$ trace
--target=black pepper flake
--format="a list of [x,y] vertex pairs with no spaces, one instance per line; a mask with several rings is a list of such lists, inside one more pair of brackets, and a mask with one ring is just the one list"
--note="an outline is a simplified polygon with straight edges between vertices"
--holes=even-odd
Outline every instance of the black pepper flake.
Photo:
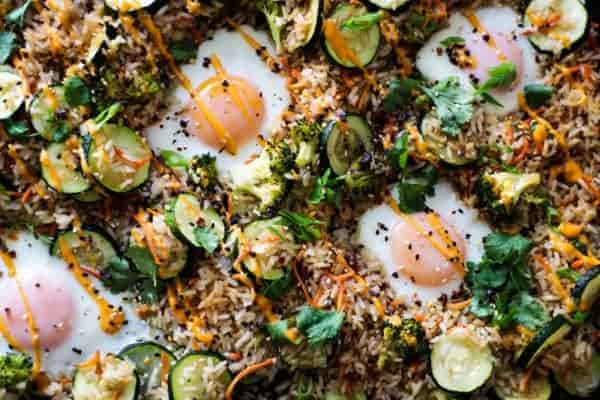
[[72,350],[75,353],[79,355],[83,354],[82,353],[82,350],[78,348],[73,347]]

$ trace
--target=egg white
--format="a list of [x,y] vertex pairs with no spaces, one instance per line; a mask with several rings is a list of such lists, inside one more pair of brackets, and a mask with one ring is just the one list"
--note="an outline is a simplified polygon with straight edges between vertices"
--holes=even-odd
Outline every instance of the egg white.
[[[281,114],[290,105],[290,96],[287,90],[285,78],[272,72],[268,66],[237,31],[218,30],[211,39],[206,41],[199,46],[195,63],[183,66],[182,71],[194,87],[215,75],[214,68],[202,66],[204,59],[216,55],[222,63],[228,75],[242,77],[255,86],[262,93],[265,106],[265,115],[259,133],[267,138],[271,130],[279,122]],[[224,151],[220,152],[202,142],[200,138],[193,135],[186,135],[180,125],[181,119],[177,114],[190,100],[190,94],[179,85],[172,94],[173,102],[162,121],[147,128],[145,134],[153,150],[157,153],[161,150],[173,150],[189,158],[209,152],[217,157],[217,166],[221,176],[226,176],[232,166],[241,164],[253,154],[261,151],[256,139],[241,147],[235,156]],[[247,25],[241,28],[267,49],[270,55],[277,54],[269,37],[265,32],[257,31]]]
[[[517,93],[523,90],[524,86],[537,81],[539,73],[538,66],[535,59],[535,50],[526,37],[519,35],[521,29],[518,25],[521,19],[520,15],[510,8],[506,7],[489,7],[479,9],[474,12],[483,27],[492,32],[497,32],[506,37],[516,36],[515,42],[523,53],[523,74],[521,80],[510,89],[502,92],[494,91],[493,95],[504,107],[499,107],[486,103],[485,108],[489,112],[500,116],[519,110]],[[419,51],[416,58],[416,65],[419,71],[429,80],[442,80],[453,76],[458,78],[461,84],[465,89],[473,91],[475,90],[469,78],[469,71],[461,68],[451,63],[449,58],[445,52],[438,53],[438,48],[442,47],[441,41],[451,36],[465,37],[473,28],[465,16],[460,13],[454,13],[449,19],[447,28],[440,30],[431,37]]]
[[[399,298],[403,299],[406,304],[414,304],[415,296],[421,301],[425,303],[435,300],[443,294],[450,295],[461,286],[462,280],[453,280],[444,285],[437,287],[427,287],[416,284],[399,272],[397,278],[391,275],[399,271],[392,254],[391,240],[386,240],[386,235],[390,234],[392,227],[402,218],[385,203],[372,208],[362,215],[358,224],[357,241],[363,245],[368,255],[377,259],[381,262],[391,287]],[[427,198],[426,205],[439,214],[441,218],[453,226],[460,237],[464,238],[465,246],[465,261],[479,262],[483,254],[483,238],[492,232],[489,226],[478,217],[477,211],[464,204],[459,198],[449,183],[442,181],[435,185],[435,194]],[[380,223],[388,227],[388,231],[381,230]],[[407,238],[407,245],[412,238]]]
[[[71,334],[63,343],[49,351],[42,350],[42,369],[51,376],[70,374],[74,366],[90,357],[96,351],[118,353],[121,349],[139,339],[151,339],[150,329],[146,323],[138,318],[131,303],[125,302],[121,296],[111,293],[99,282],[90,277],[94,283],[94,287],[100,291],[100,295],[116,307],[122,307],[127,322],[120,331],[114,335],[110,335],[102,331],[98,319],[98,309],[92,298],[83,289],[69,270],[66,262],[60,258],[50,255],[48,246],[28,232],[19,232],[17,240],[11,240],[4,238],[9,250],[16,252],[16,257],[13,261],[19,277],[23,277],[27,274],[38,276],[42,285],[45,278],[49,277],[61,283],[72,296],[75,309]],[[10,279],[6,265],[0,259],[0,292],[7,284]],[[2,335],[0,335],[0,354],[10,351],[9,347]],[[81,349],[81,354],[76,353],[73,349]],[[34,319],[39,317],[34,314]]]

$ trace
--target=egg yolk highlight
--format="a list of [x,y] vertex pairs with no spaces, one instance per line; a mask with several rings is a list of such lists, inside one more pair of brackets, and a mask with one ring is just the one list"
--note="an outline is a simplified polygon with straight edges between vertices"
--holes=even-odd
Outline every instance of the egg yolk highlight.
[[454,280],[462,278],[464,271],[465,242],[452,225],[434,213],[425,213],[421,212],[409,215],[405,214],[400,215],[398,222],[392,227],[390,241],[392,256],[399,272],[414,283],[422,286],[435,287],[442,286]]
[[[67,287],[64,282],[60,282],[47,275],[43,276],[25,273],[18,279],[23,293],[20,292],[19,285],[15,279],[10,280],[0,294],[0,304],[4,305],[0,311],[0,315],[8,330],[16,342],[25,349],[34,350],[32,336],[36,332],[31,332],[30,317],[35,322],[38,338],[37,342],[42,349],[50,350],[64,343],[71,334],[73,326],[72,316],[76,314],[75,305],[72,297],[67,291]],[[28,302],[28,306],[24,303],[24,299]]]
[[265,107],[262,94],[256,87],[245,79],[237,76],[228,75],[216,56],[212,56],[211,62],[216,72],[216,76],[205,81],[195,88],[190,101],[183,110],[182,116],[190,122],[186,128],[188,132],[197,136],[206,144],[217,150],[224,148],[231,154],[237,154],[237,149],[258,136],[260,128],[264,119]]

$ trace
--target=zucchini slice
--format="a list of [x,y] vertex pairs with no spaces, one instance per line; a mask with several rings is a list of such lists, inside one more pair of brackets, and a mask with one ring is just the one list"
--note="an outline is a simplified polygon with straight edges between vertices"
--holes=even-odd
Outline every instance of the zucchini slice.
[[105,3],[113,10],[118,12],[125,13],[139,10],[143,8],[147,8],[151,6],[159,0],[105,0]]
[[66,116],[68,106],[65,96],[65,90],[63,86],[58,85],[56,86],[48,86],[38,91],[35,95],[29,106],[29,111],[32,125],[37,132],[45,139],[51,141],[62,139],[66,135],[58,133],[62,130],[70,131],[72,127]]
[[379,8],[394,11],[399,9],[404,6],[408,4],[411,0],[367,0],[371,3]]
[[60,243],[61,240],[67,244],[80,265],[100,271],[106,268],[109,264],[110,260],[118,254],[115,248],[113,239],[97,227],[90,226],[77,232],[67,231],[60,233],[53,242],[51,248],[51,254],[62,258]]
[[368,13],[367,8],[361,5],[357,5],[348,3],[340,3],[331,14],[324,22],[324,49],[334,62],[343,67],[352,68],[356,67],[361,68],[372,62],[375,57],[379,47],[381,34],[379,24],[374,24],[368,28],[361,30],[351,30],[342,26],[349,18],[361,16]]
[[14,69],[4,66],[0,66],[0,120],[6,119],[13,115],[19,108],[25,99],[25,95],[23,82],[19,74]]
[[41,175],[44,181],[53,189],[60,193],[71,194],[78,194],[87,191],[91,186],[90,182],[83,174],[79,162],[79,157],[72,152],[64,143],[52,143],[40,152]]
[[161,387],[161,381],[165,360],[168,364],[168,370],[174,365],[176,359],[173,353],[158,343],[152,342],[141,342],[128,345],[119,353],[119,357],[132,362],[135,366],[138,377],[140,380],[140,392],[144,394],[157,387]]
[[306,11],[304,14],[304,19],[309,21],[307,28],[302,30],[304,35],[303,39],[298,39],[296,43],[292,46],[288,46],[288,51],[293,51],[306,46],[310,43],[315,36],[318,31],[321,11],[322,11],[322,4],[323,0],[309,0],[308,7],[306,7]]
[[491,376],[494,368],[494,359],[490,347],[486,344],[482,344],[465,329],[455,328],[442,336],[433,344],[430,356],[430,365],[431,375],[436,384],[445,391],[457,393],[469,393],[483,386]]
[[600,296],[600,264],[588,270],[578,278],[575,285],[572,290],[571,294],[574,300],[579,306],[580,309],[585,311],[590,309],[598,299]]
[[[244,238],[248,243],[252,243],[262,238],[277,235],[281,238],[286,238],[286,241],[293,242],[293,238],[289,232],[282,226],[280,217],[275,218],[255,221],[244,227]],[[268,263],[257,260],[262,255],[255,255],[244,259],[243,264],[246,270],[254,277],[253,271],[260,271],[260,278],[269,281],[275,281],[283,278],[286,274],[285,267],[280,265],[267,267]]]
[[111,192],[120,193],[132,191],[147,181],[150,175],[150,166],[152,158],[151,150],[145,141],[134,131],[128,127],[111,124],[106,124],[98,130],[91,130],[89,134],[89,146],[87,150],[87,162],[90,172],[101,185]]
[[432,112],[425,116],[421,122],[421,135],[427,147],[445,163],[456,166],[461,166],[467,164],[476,160],[476,157],[469,157],[461,143],[445,134],[441,130],[441,122]]
[[338,175],[342,175],[346,173],[353,162],[359,158],[366,152],[372,152],[374,147],[372,142],[373,134],[370,126],[366,120],[361,116],[356,114],[349,114],[344,121],[336,120],[329,122],[322,132],[322,139],[326,153],[327,159],[334,173]]
[[103,198],[102,197],[98,191],[93,187],[88,190],[84,192],[74,195],[73,198],[78,201],[84,203],[93,203],[101,200]]
[[550,399],[552,392],[552,387],[547,376],[537,375],[531,380],[527,386],[527,392],[522,392],[517,389],[509,386],[505,384],[501,385],[494,385],[494,390],[497,396],[502,400],[546,400]]
[[570,331],[572,327],[568,320],[564,317],[560,315],[554,318],[538,331],[537,333],[527,345],[517,359],[517,364],[523,368],[529,368],[544,351],[564,338]]
[[600,354],[594,353],[587,365],[583,366],[571,367],[564,369],[554,371],[554,377],[559,386],[570,395],[579,398],[590,398],[597,394],[600,387]]
[[[172,400],[191,400],[195,399],[212,400],[217,400],[231,381],[232,377],[226,366],[216,367],[224,361],[220,355],[209,352],[194,352],[185,356],[178,361],[170,371],[168,382],[169,390],[169,398]],[[206,388],[208,384],[205,379],[214,380],[210,386],[217,385],[222,388],[222,392],[215,395],[208,393]],[[213,370],[212,374],[208,373],[207,370]]]
[[[134,400],[138,397],[139,382],[134,365],[130,362],[109,354],[102,356],[98,355],[93,357],[99,357],[98,362],[91,360],[79,365],[73,377],[72,394],[74,400],[93,398],[99,400]],[[99,375],[98,371],[103,371]],[[106,374],[107,370],[111,373]]]
[[[589,23],[589,17],[583,1],[579,0],[532,0],[529,4],[525,11],[523,21],[524,27],[535,31],[529,37],[530,42],[540,51],[552,53],[558,55],[574,47],[575,44],[582,41],[586,34]],[[558,16],[558,21],[548,22]]]
[[195,195],[187,193],[179,196],[166,206],[166,211],[165,215],[166,221],[173,233],[183,238],[190,244],[195,247],[202,247],[202,244],[197,241],[195,234],[195,228],[206,227],[212,231],[217,237],[220,243],[225,235],[225,226],[222,219],[215,209],[211,208],[203,209],[202,208],[198,199]]

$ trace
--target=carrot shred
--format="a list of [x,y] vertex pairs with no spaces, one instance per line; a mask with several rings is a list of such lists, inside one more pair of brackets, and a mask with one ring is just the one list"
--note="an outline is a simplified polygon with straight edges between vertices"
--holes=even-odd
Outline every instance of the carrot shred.
[[316,307],[313,300],[309,294],[308,290],[298,271],[297,267],[297,263],[299,259],[303,254],[303,252],[300,252],[292,265],[292,268],[295,276],[300,285],[306,299],[308,303]]
[[162,353],[161,351],[161,382],[166,384],[168,376],[170,367],[169,358],[167,353],[163,351]]
[[571,267],[574,269],[579,269],[584,266],[584,260],[580,259],[576,259],[571,263]]
[[574,306],[570,296],[562,285],[559,278],[554,271],[548,262],[539,254],[534,254],[534,258],[538,264],[542,266],[554,288],[556,292],[561,298],[569,311],[573,310]]
[[34,185],[30,185],[23,194],[21,198],[21,202],[24,204],[28,202],[31,197],[33,193]]
[[134,217],[134,219],[138,222],[142,229],[144,233],[145,239],[149,249],[152,255],[154,262],[158,265],[163,264],[158,256],[158,253],[155,245],[154,236],[154,232],[152,228],[149,223],[145,219],[146,215],[144,211],[140,209]]
[[463,301],[457,302],[453,302],[447,303],[447,308],[451,310],[462,310],[469,306],[471,304],[472,300],[473,299],[468,299]]
[[534,369],[535,368],[529,368],[522,377],[519,382],[519,391],[522,393],[526,393],[528,389],[529,383],[531,379]]
[[259,370],[273,365],[277,363],[277,358],[273,357],[260,362],[249,366],[244,369],[237,374],[228,386],[226,392],[226,399],[231,400],[236,386],[239,382],[247,376],[252,374]]

